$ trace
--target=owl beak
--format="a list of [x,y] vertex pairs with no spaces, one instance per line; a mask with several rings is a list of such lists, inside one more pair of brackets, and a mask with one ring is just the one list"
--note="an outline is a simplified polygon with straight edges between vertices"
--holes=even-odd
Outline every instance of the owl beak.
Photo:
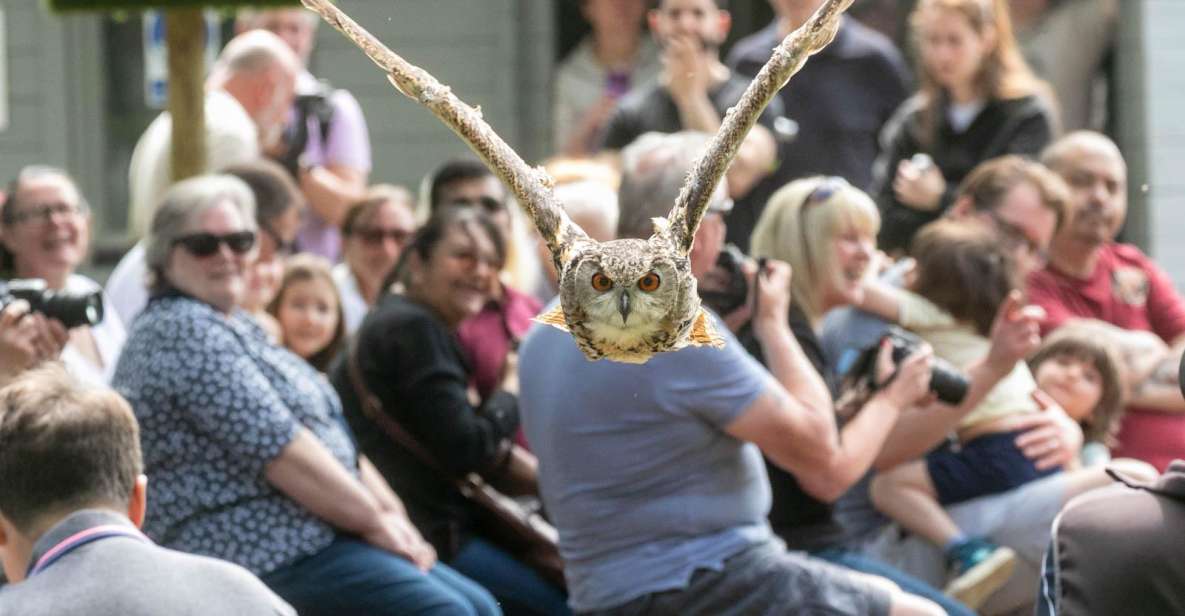
[[624,326],[627,322],[630,311],[630,294],[624,291],[620,293],[618,303],[619,313],[621,314]]

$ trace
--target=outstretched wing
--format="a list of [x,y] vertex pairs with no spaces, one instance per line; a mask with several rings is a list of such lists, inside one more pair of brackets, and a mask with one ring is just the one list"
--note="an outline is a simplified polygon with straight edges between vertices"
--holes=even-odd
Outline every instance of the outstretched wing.
[[572,243],[587,236],[583,230],[570,220],[553,196],[551,178],[543,170],[529,167],[483,120],[479,110],[466,104],[428,73],[403,59],[327,0],[301,0],[306,7],[314,11],[353,42],[376,64],[386,72],[393,85],[404,95],[426,106],[470,146],[510,189],[533,222],[560,267],[570,262]]
[[786,37],[774,50],[770,59],[750,84],[738,103],[728,111],[719,130],[693,168],[668,217],[672,235],[679,249],[685,254],[690,251],[696,231],[718,183],[725,173],[743,140],[762,112],[778,91],[804,63],[808,57],[825,47],[834,37],[838,29],[840,16],[855,0],[827,0],[806,23]]

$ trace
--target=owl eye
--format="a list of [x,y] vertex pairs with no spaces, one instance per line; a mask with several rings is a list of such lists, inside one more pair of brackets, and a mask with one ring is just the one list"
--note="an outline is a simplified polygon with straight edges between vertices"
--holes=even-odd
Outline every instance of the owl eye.
[[592,276],[591,283],[592,287],[597,291],[602,293],[607,291],[614,287],[613,281],[602,273],[598,272]]
[[661,282],[660,278],[655,272],[650,272],[638,281],[637,285],[640,290],[648,293],[657,290]]

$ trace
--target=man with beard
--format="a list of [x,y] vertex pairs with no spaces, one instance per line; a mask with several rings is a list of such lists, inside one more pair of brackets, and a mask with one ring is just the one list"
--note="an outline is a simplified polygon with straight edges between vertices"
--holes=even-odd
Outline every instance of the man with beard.
[[[1028,277],[1029,300],[1045,308],[1044,333],[1074,319],[1096,319],[1124,329],[1118,342],[1128,365],[1128,378],[1132,394],[1113,455],[1144,460],[1163,471],[1172,459],[1185,456],[1185,401],[1175,387],[1162,387],[1160,373],[1176,374],[1176,364],[1185,345],[1185,304],[1167,274],[1135,246],[1113,242],[1126,214],[1126,166],[1118,147],[1108,138],[1098,133],[1083,131],[1071,133],[1048,147],[1042,161],[1066,180],[1072,192],[1068,218],[1052,238],[1049,265]],[[1148,331],[1173,348],[1160,362],[1147,362]]]
[[[620,150],[646,132],[672,133],[687,130],[714,134],[718,131],[725,113],[739,101],[749,83],[747,79],[733,73],[720,61],[719,48],[727,35],[732,21],[725,0],[661,0],[648,15],[650,28],[661,45],[663,69],[656,84],[635,91],[623,98],[607,126],[602,148],[612,150]],[[772,170],[777,150],[771,131],[774,119],[782,115],[781,102],[775,98],[743,141],[727,174],[729,198],[740,201]]]

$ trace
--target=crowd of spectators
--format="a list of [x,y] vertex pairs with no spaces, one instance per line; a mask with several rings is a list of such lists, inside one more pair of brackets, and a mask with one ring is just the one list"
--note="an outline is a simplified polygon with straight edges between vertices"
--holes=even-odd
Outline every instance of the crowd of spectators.
[[[89,253],[91,210],[69,171],[33,163],[20,171],[0,198],[0,275],[35,291],[0,292],[0,557],[8,582],[0,588],[0,613],[469,614],[925,614],[1112,613],[1181,611],[1185,578],[1180,566],[1185,409],[1178,369],[1185,349],[1185,300],[1150,256],[1116,239],[1127,213],[1128,172],[1122,151],[1106,134],[1105,64],[1115,19],[1115,0],[917,0],[897,15],[909,36],[881,32],[894,21],[843,19],[835,38],[777,95],[745,139],[697,229],[688,267],[725,345],[665,352],[640,365],[586,359],[568,333],[532,320],[558,303],[554,260],[497,176],[473,156],[440,161],[417,195],[403,186],[372,182],[369,134],[357,100],[308,73],[318,19],[296,7],[242,12],[206,83],[207,172],[176,183],[170,179],[168,114],[147,125],[129,166],[130,219],[136,242],[103,285],[78,273]],[[541,162],[566,213],[596,241],[649,237],[713,134],[778,41],[806,21],[822,0],[771,0],[775,20],[723,50],[732,25],[726,0],[578,0],[592,32],[556,67],[552,158]],[[493,529],[464,484],[476,476],[555,525],[563,581]],[[1080,54],[1065,51],[1087,29],[1100,32]],[[92,306],[80,323],[65,317],[68,303]]]

